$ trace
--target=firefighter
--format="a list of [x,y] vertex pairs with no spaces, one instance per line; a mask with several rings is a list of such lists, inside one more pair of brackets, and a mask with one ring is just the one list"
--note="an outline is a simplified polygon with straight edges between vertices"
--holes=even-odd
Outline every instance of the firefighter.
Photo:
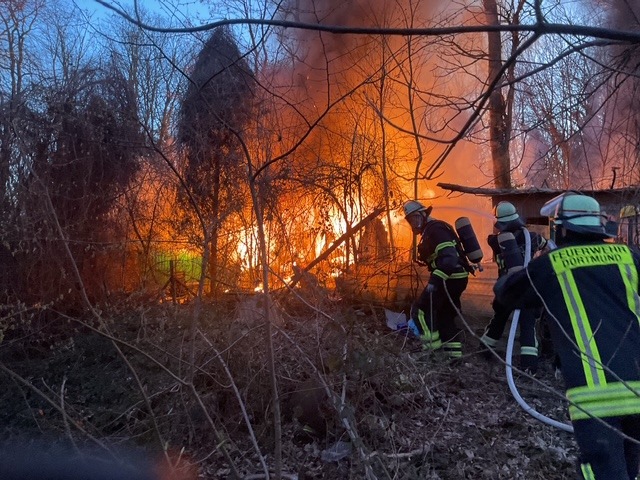
[[585,479],[606,480],[635,479],[639,468],[640,442],[640,299],[639,295],[640,253],[623,244],[611,243],[602,222],[599,204],[594,198],[574,192],[567,192],[546,203],[540,215],[550,215],[558,248],[534,259],[526,266],[499,279],[494,288],[498,300],[508,308],[530,308],[542,305],[546,310],[553,346],[560,358],[569,406],[569,413],[580,452],[581,471]]
[[405,218],[416,235],[420,235],[417,251],[417,262],[428,267],[430,274],[428,282],[419,298],[412,304],[410,326],[420,336],[425,350],[436,350],[442,348],[452,360],[462,358],[462,330],[457,326],[455,318],[461,307],[460,298],[467,286],[470,268],[469,263],[462,252],[460,242],[456,233],[452,226],[431,216],[432,206],[427,207],[416,201],[409,201],[404,204]]
[[[498,279],[507,273],[503,253],[498,240],[499,234],[505,232],[512,232],[524,258],[527,234],[530,240],[530,253],[531,257],[545,248],[547,241],[543,236],[525,229],[525,223],[512,203],[503,200],[496,207],[494,211],[496,222],[494,226],[498,233],[490,234],[486,240],[492,250],[494,260],[498,267]],[[519,318],[520,334],[520,368],[529,374],[535,375],[538,367],[538,344],[536,332],[536,320],[540,313],[540,308],[521,310]],[[492,304],[494,313],[480,340],[480,349],[488,360],[493,358],[492,351],[502,336],[512,311],[504,306],[494,297]]]

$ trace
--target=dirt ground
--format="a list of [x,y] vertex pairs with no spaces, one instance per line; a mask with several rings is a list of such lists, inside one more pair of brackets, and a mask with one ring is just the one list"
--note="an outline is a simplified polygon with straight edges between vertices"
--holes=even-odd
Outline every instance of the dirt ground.
[[[281,402],[283,469],[286,478],[302,480],[380,478],[409,479],[576,479],[576,446],[572,435],[534,419],[517,404],[508,388],[504,368],[498,359],[487,361],[474,351],[478,341],[468,332],[465,357],[453,365],[440,356],[422,352],[416,340],[388,329],[381,309],[342,304],[316,309],[304,304],[281,302],[272,335]],[[264,478],[265,467],[273,469],[273,408],[264,325],[258,316],[240,315],[237,306],[204,306],[197,335],[191,338],[192,306],[161,306],[113,310],[104,324],[52,314],[6,334],[0,346],[0,432],[5,444],[40,439],[67,444],[139,449],[156,454],[163,450],[178,451],[198,467],[199,479],[231,479],[235,470],[241,479]],[[568,420],[561,382],[555,377],[550,355],[545,355],[537,378],[515,375],[519,392],[529,405],[542,414],[559,421]],[[190,370],[191,351],[196,369]],[[179,381],[193,377],[191,384]]]

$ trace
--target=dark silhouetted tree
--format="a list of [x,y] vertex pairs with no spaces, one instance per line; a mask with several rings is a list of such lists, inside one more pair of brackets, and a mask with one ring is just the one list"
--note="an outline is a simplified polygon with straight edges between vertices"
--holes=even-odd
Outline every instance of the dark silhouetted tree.
[[[41,239],[39,247],[46,251],[42,257],[43,265],[32,270],[35,277],[48,276],[61,279],[60,288],[66,288],[64,276],[50,267],[57,262],[64,273],[69,271],[67,262],[71,261],[60,246],[61,241],[67,242],[81,272],[86,276],[83,280],[91,295],[97,295],[103,283],[101,279],[104,267],[97,259],[107,255],[106,244],[119,238],[111,214],[116,201],[124,192],[137,169],[138,160],[144,149],[144,141],[139,124],[131,88],[117,70],[98,72],[78,69],[66,84],[47,90],[42,94],[47,108],[40,112],[32,112],[31,134],[34,151],[30,176],[26,181],[28,210],[41,220],[33,223],[37,231],[32,238]],[[30,285],[52,285],[44,278],[33,278]],[[57,238],[60,228],[64,233],[64,238]]]
[[[220,28],[214,30],[198,55],[181,108],[178,127],[180,142],[186,147],[187,157],[184,179],[207,223],[210,250],[209,271],[212,292],[216,292],[218,275],[217,268],[218,262],[217,255],[218,231],[225,217],[230,213],[239,209],[243,202],[238,193],[237,185],[245,178],[239,136],[246,127],[252,110],[252,99],[254,88],[254,77],[228,29]],[[186,194],[181,197],[186,201]]]

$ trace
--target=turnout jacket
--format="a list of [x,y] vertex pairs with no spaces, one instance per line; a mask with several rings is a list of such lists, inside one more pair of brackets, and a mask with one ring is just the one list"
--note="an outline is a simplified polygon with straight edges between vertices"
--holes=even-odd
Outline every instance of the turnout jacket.
[[626,245],[607,243],[602,240],[593,240],[586,242],[582,239],[581,243],[571,243],[532,260],[524,269],[500,278],[494,288],[497,300],[512,308],[524,308],[542,305],[541,297],[549,316],[549,326],[554,347],[560,357],[571,419],[578,420],[640,414],[640,309],[639,286],[640,254]]
[[[494,260],[498,267],[498,275],[501,276],[505,274],[506,270],[502,251],[498,241],[498,234],[490,234],[487,238],[487,242],[492,250]],[[529,232],[531,243],[531,258],[535,255],[536,252],[543,250],[547,243],[547,240],[542,236],[534,232]],[[522,226],[518,224],[516,229],[504,229],[503,231],[513,233],[516,241],[524,257],[526,243],[525,232]]]
[[441,220],[431,219],[427,223],[422,233],[418,248],[418,261],[427,266],[430,273],[429,284],[439,285],[444,280],[451,279],[467,278],[469,274],[469,265],[461,249],[460,241],[453,227]]

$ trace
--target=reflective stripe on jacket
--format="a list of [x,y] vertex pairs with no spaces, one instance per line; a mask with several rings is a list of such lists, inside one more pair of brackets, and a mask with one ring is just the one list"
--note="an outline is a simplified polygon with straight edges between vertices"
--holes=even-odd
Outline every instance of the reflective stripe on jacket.
[[453,228],[444,221],[431,219],[427,224],[422,234],[418,248],[418,259],[427,266],[432,275],[444,280],[451,278],[467,278],[469,274],[463,265],[464,261],[460,256],[459,251],[459,241]]
[[549,314],[549,324],[555,349],[560,356],[563,374],[567,387],[567,397],[571,403],[569,411],[572,420],[640,414],[640,311],[639,282],[640,254],[633,252],[625,245],[593,241],[589,243],[565,246],[533,260],[525,269],[505,277],[503,282],[495,288],[499,301],[512,308],[540,305],[540,295]]

